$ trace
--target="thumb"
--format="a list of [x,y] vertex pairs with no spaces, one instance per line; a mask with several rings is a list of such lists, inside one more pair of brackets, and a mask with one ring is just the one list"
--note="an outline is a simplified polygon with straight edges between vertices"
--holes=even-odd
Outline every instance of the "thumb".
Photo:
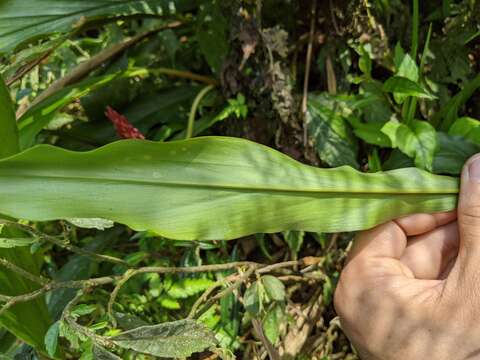
[[463,169],[461,177],[461,182],[458,209],[458,221],[460,240],[460,245],[458,259],[464,270],[468,273],[473,271],[478,272],[478,268],[480,260],[480,154],[477,154],[468,160]]

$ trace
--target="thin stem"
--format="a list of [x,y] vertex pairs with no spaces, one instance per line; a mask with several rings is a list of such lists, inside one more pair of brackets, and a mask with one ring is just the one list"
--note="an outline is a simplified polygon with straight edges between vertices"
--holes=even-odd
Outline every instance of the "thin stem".
[[121,259],[107,255],[103,255],[88,251],[60,240],[52,236],[43,233],[31,227],[15,222],[4,220],[0,220],[0,224],[6,224],[27,232],[36,237],[61,247],[72,252],[90,257],[98,261],[103,261],[121,265],[128,267],[131,266],[127,262]]
[[48,282],[48,280],[30,273],[5,259],[1,258],[0,259],[0,265],[10,270],[31,281],[40,285],[46,285]]
[[164,68],[158,68],[154,69],[148,69],[148,72],[157,75],[167,75],[175,77],[183,78],[203,83],[210,85],[218,86],[219,82],[215,79],[206,76],[200,75],[187,71],[183,71],[174,69]]
[[412,28],[411,50],[411,55],[414,60],[416,59],[418,51],[419,28],[419,1],[417,0],[413,0],[413,7]]
[[308,93],[310,74],[311,65],[313,52],[313,44],[316,24],[317,18],[316,19],[317,0],[313,0],[312,3],[310,19],[310,28],[306,59],[306,63],[303,89],[302,108],[301,107],[303,121],[304,131],[304,144],[307,145],[307,129],[306,118],[308,103]]
[[215,86],[213,85],[208,85],[208,86],[201,90],[195,99],[192,105],[188,120],[188,125],[186,135],[186,139],[192,138],[193,134],[194,124],[197,111],[200,104],[203,99],[209,92],[215,88]]

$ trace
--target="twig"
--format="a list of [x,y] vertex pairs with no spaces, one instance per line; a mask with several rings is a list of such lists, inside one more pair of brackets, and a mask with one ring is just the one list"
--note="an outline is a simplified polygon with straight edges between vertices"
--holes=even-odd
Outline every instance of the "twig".
[[118,258],[106,255],[97,254],[60,240],[54,237],[41,232],[29,226],[21,224],[16,222],[5,220],[0,220],[0,224],[6,224],[17,228],[21,230],[29,233],[35,237],[46,241],[54,244],[72,252],[82,255],[90,257],[98,261],[103,261],[130,267],[128,262]]
[[315,32],[315,28],[317,19],[316,18],[317,0],[312,0],[311,16],[309,38],[306,59],[306,63],[305,72],[303,92],[302,104],[302,108],[301,108],[304,127],[304,145],[306,146],[308,141],[307,134],[307,127],[306,118],[308,102],[308,93],[310,73],[311,65],[313,50],[313,44]]
[[341,32],[337,23],[336,18],[335,12],[333,4],[333,0],[329,0],[329,4],[330,12],[331,17],[334,28],[337,35],[342,35],[342,32]]
[[[107,61],[115,57],[144,39],[161,31],[178,27],[183,24],[180,22],[176,21],[137,35],[123,42],[113,45],[97,54],[87,61],[80,64],[64,77],[54,82],[44,91],[34,99],[29,108],[33,107],[53,94],[69,85],[77,82],[84,78],[94,70]],[[21,117],[29,109],[26,109],[17,115],[17,117]]]
[[37,58],[23,66],[10,78],[6,80],[5,84],[9,87],[14,83],[19,80],[21,79],[38,65],[50,56],[58,46],[59,45],[55,45],[54,47],[46,51]]
[[167,75],[175,77],[183,78],[188,79],[209,85],[219,86],[219,82],[215,79],[206,76],[200,75],[187,71],[183,71],[174,69],[164,68],[158,68],[154,69],[148,69],[148,72],[157,75]]
[[208,85],[208,86],[201,90],[196,97],[192,105],[188,120],[188,123],[186,135],[186,139],[192,138],[193,134],[193,133],[195,118],[198,108],[200,104],[203,99],[209,92],[215,88],[215,86],[213,85]]
[[[272,272],[283,268],[297,266],[308,266],[319,262],[321,258],[306,257],[297,261],[290,261],[269,265],[246,261],[191,267],[145,267],[127,271],[124,275],[108,276],[83,280],[58,282],[54,281],[49,282],[39,289],[32,292],[16,296],[0,295],[0,301],[6,302],[0,310],[0,316],[10,308],[16,304],[31,301],[51,291],[62,288],[81,289],[85,289],[97,287],[114,283],[118,281],[124,285],[126,281],[137,275],[147,273],[169,274],[182,273],[193,273],[222,271],[245,267],[249,268],[238,282],[212,298],[215,301],[233,291],[237,288],[255,271],[259,273]],[[114,297],[112,305],[115,299]]]
[[274,347],[265,335],[261,322],[257,319],[252,319],[252,324],[256,332],[267,352],[269,356],[270,360],[280,360],[280,356],[279,353]]
[[48,282],[48,280],[30,273],[5,259],[1,258],[0,259],[0,265],[14,272],[31,281],[40,285],[46,285]]
[[236,281],[236,282],[213,297],[209,299],[199,311],[195,313],[194,317],[199,318],[203,314],[218,300],[226,296],[231,293],[237,289],[247,280],[248,280],[255,270],[255,268],[251,267]]

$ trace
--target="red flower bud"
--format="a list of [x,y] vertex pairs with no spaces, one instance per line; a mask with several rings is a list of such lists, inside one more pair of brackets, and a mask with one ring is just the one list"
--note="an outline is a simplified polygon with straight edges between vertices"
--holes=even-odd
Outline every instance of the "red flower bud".
[[122,138],[129,139],[145,139],[145,137],[138,129],[131,125],[128,119],[124,116],[114,110],[108,105],[105,112],[106,117],[113,123],[116,129],[117,135]]

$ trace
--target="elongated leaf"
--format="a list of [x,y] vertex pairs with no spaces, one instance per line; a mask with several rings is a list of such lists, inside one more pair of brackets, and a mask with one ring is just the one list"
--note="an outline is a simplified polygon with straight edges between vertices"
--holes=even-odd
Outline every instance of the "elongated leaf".
[[16,119],[13,105],[8,88],[5,84],[2,77],[0,75],[0,110],[1,108],[0,117],[0,158],[6,157],[15,153],[19,150],[18,137],[18,131],[16,123]]
[[249,234],[298,230],[317,232],[351,231],[368,228],[396,217],[417,212],[447,211],[455,208],[458,189],[458,179],[436,176],[414,168],[374,174],[360,173],[349,167],[333,169],[320,169],[304,165],[272,149],[241,139],[221,137],[206,137],[183,141],[162,143],[134,140],[120,141],[90,152],[76,153],[46,145],[41,145],[0,162],[0,212],[13,217],[39,221],[67,218],[99,217],[125,224],[137,230],[151,229],[164,236],[175,239],[231,239]]
[[116,344],[122,348],[131,349],[143,353],[160,357],[177,358],[186,358],[194,353],[203,351],[211,347],[216,345],[215,335],[203,325],[191,320],[181,320],[178,321],[151,326],[140,327],[120,334],[110,339]]
[[193,7],[196,2],[192,0],[178,0],[174,2],[174,8],[170,6],[173,2],[168,0],[5,0],[0,2],[0,53],[11,51],[19,45],[28,41],[54,33],[63,32],[67,33],[73,31],[76,27],[89,21],[112,17],[135,15],[159,15],[176,11],[184,11]]
[[390,77],[384,84],[383,89],[386,92],[403,95],[429,99],[436,99],[436,97],[427,90],[420,85],[413,81],[407,78],[398,76]]
[[30,238],[4,238],[0,237],[0,248],[12,248],[26,246],[30,245],[36,241],[36,239]]

